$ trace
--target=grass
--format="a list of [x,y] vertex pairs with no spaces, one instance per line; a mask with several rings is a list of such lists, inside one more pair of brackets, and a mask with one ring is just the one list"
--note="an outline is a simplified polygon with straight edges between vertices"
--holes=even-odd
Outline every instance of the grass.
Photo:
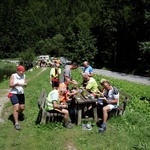
[[[37,100],[43,87],[48,93],[51,89],[49,82],[49,69],[43,72],[37,77],[33,78],[40,70],[39,69],[32,72],[27,72],[27,78],[33,79],[29,81],[28,86],[25,90],[26,96],[26,101],[25,120],[22,122],[20,122],[22,129],[21,131],[17,131],[13,128],[13,124],[9,117],[12,113],[12,107],[10,103],[6,104],[3,112],[3,116],[6,121],[2,124],[0,124],[0,134],[1,132],[0,141],[0,149],[5,150],[15,150],[19,149],[23,150],[27,149],[31,150],[35,149],[36,150],[66,150],[69,146],[73,148],[74,147],[79,150],[118,150],[122,149],[127,150],[142,150],[150,149],[149,138],[150,140],[150,134],[149,130],[150,118],[149,111],[150,113],[150,90],[149,86],[133,83],[127,81],[119,80],[107,77],[112,83],[114,85],[120,89],[130,94],[132,98],[126,110],[126,115],[119,117],[114,117],[109,120],[108,121],[107,131],[102,135],[97,133],[98,128],[93,122],[93,130],[89,131],[83,131],[81,126],[76,126],[72,129],[67,129],[63,128],[61,122],[55,123],[50,123],[46,125],[35,125],[35,121],[38,113]],[[78,71],[73,71],[73,77],[80,82],[82,80],[80,75]],[[94,75],[98,82],[103,76]],[[0,88],[7,86],[6,82],[1,85],[0,83]]]

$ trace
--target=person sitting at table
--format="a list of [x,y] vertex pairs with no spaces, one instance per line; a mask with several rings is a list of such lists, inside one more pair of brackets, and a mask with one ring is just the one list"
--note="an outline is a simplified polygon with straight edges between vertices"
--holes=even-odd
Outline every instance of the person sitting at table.
[[83,78],[87,83],[87,84],[85,88],[86,89],[91,93],[96,94],[99,90],[98,89],[98,85],[95,79],[94,78],[89,76],[89,75],[85,73],[83,74]]
[[100,133],[103,133],[106,129],[106,123],[108,116],[108,112],[112,110],[112,109],[116,109],[118,107],[119,103],[119,90],[115,87],[111,85],[109,81],[105,80],[103,80],[103,82],[101,84],[104,89],[102,93],[99,94],[103,97],[104,97],[103,104],[102,113],[103,111],[103,122],[99,130]]
[[[85,88],[90,94],[89,96],[95,98],[96,97],[98,92],[99,92],[98,87],[98,85],[96,81],[92,76],[91,78],[88,74],[84,73],[86,74],[83,74],[83,78],[86,82],[87,80],[87,84]],[[87,109],[87,111],[85,106],[85,115],[88,116],[88,113],[89,115],[91,108],[92,110],[92,105],[89,106],[88,104]]]
[[45,110],[48,111],[54,110],[58,112],[63,114],[64,116],[64,127],[68,128],[72,128],[71,119],[70,121],[69,113],[67,109],[68,108],[67,104],[60,103],[59,96],[67,91],[65,90],[67,89],[61,88],[57,89],[59,90],[55,89],[53,90],[49,93],[46,101]]
[[62,88],[66,90],[65,92],[59,95],[60,99],[61,104],[62,103],[66,103],[69,99],[70,97],[78,93],[76,92],[78,91],[72,90],[70,92],[68,87],[71,83],[70,80],[65,80],[64,82],[60,83],[58,89],[62,89]]

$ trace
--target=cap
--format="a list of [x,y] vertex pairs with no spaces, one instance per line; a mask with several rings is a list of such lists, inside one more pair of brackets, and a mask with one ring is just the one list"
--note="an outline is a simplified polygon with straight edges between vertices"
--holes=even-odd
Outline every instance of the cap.
[[103,78],[103,80],[102,78],[100,82],[102,85],[102,83],[107,81],[107,80]]
[[17,65],[17,71],[23,71],[24,73],[25,69],[24,66],[19,65],[18,67]]

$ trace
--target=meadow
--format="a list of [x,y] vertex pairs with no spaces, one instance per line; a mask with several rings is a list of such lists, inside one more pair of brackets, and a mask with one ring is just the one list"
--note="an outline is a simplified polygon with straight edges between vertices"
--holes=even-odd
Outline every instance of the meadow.
[[[90,131],[84,131],[81,126],[74,125],[73,129],[68,129],[64,128],[60,122],[53,123],[36,125],[35,122],[38,114],[38,110],[37,101],[43,87],[47,92],[47,93],[51,91],[51,87],[49,83],[49,74],[50,68],[47,68],[47,70],[43,72],[38,76],[34,76],[39,73],[41,69],[38,69],[32,72],[27,72],[26,75],[29,80],[28,85],[25,90],[26,97],[26,101],[25,120],[20,123],[22,130],[16,131],[13,126],[12,119],[12,107],[10,103],[6,104],[2,114],[2,116],[5,120],[5,122],[0,124],[0,150],[15,150],[19,149],[24,150],[68,150],[69,148],[72,150],[122,150],[146,150],[150,149],[150,131],[149,127],[150,121],[150,87],[145,85],[139,84],[134,83],[122,80],[119,80],[102,76],[94,75],[98,83],[103,77],[107,79],[115,86],[131,95],[132,97],[126,109],[125,115],[112,118],[108,120],[107,131],[103,134],[99,134],[97,125],[93,122],[91,122],[94,128]],[[73,72],[73,77],[81,83],[82,80],[79,69]],[[8,80],[0,84],[0,89],[8,88]]]
[[0,62],[0,82],[1,82],[6,79],[16,70],[15,66],[17,65],[14,64],[4,62],[6,63],[3,62]]

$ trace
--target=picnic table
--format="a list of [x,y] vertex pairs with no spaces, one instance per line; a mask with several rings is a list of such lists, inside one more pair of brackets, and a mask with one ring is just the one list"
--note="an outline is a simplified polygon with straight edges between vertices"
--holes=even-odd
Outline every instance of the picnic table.
[[89,98],[90,93],[86,90],[84,88],[84,91],[75,95],[74,94],[75,103],[76,101],[78,115],[77,120],[77,125],[80,125],[81,124],[82,116],[82,111],[85,106],[89,104],[92,105],[93,113],[93,117],[96,122],[98,121],[97,108],[96,103],[97,99],[94,98],[94,99]]

